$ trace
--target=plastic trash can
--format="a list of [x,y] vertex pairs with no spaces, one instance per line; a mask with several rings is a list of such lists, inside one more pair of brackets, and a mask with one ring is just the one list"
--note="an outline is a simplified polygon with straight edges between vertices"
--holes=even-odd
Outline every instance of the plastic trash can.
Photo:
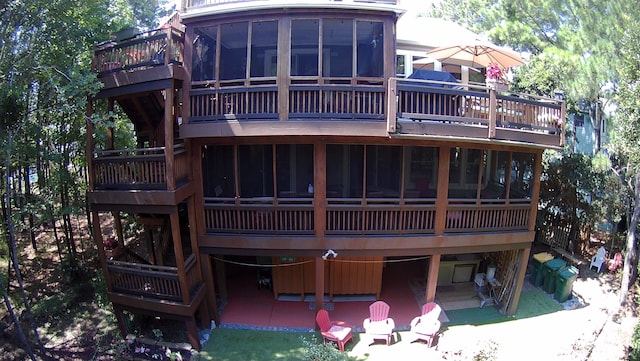
[[556,278],[556,285],[555,289],[554,298],[561,303],[566,301],[569,297],[571,295],[573,282],[577,279],[579,272],[577,268],[573,266],[569,266],[558,271]]
[[532,264],[532,271],[529,278],[530,281],[534,286],[539,287],[543,284],[543,279],[544,281],[542,270],[542,265],[550,260],[554,258],[553,255],[547,252],[542,252],[533,255]]
[[556,275],[558,271],[566,266],[566,262],[561,259],[554,259],[544,263],[542,267],[542,271],[544,280],[543,284],[543,288],[546,293],[554,293],[556,280],[555,282]]

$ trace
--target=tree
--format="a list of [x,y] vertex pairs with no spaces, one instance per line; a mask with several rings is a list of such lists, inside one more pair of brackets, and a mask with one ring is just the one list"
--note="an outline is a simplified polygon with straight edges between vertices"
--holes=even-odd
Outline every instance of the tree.
[[628,290],[637,277],[638,253],[637,227],[640,215],[640,155],[636,149],[640,143],[640,99],[636,96],[640,85],[640,44],[636,41],[640,34],[640,27],[637,22],[631,22],[626,31],[620,48],[621,72],[622,76],[618,86],[616,98],[618,107],[616,114],[615,130],[612,142],[615,150],[622,159],[618,174],[633,193],[632,211],[629,224],[626,243],[626,253],[624,265],[620,299],[621,304],[625,304],[627,300]]
[[[493,41],[530,54],[529,64],[517,70],[514,85],[517,89],[550,96],[554,90],[562,90],[570,109],[579,104],[585,105],[596,128],[596,151],[600,151],[604,109],[619,105],[618,114],[613,119],[617,146],[605,152],[612,157],[613,170],[628,191],[621,193],[635,195],[622,203],[630,205],[631,214],[627,240],[627,257],[623,276],[621,302],[636,276],[638,259],[637,254],[636,236],[640,197],[639,173],[640,159],[636,158],[638,139],[636,135],[640,130],[636,112],[639,107],[632,98],[637,92],[637,44],[633,44],[633,36],[639,37],[637,29],[638,10],[634,2],[623,0],[596,2],[589,0],[562,1],[558,0],[455,0],[453,7],[446,1],[432,12],[464,24],[474,24],[473,29],[487,34]],[[619,56],[623,48],[625,52],[624,56]]]

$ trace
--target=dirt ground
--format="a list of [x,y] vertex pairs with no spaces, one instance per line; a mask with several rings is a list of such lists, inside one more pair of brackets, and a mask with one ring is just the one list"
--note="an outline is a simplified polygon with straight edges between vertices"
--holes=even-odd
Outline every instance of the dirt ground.
[[[586,272],[586,276],[576,280],[573,286],[574,294],[580,301],[577,307],[543,316],[482,326],[458,326],[447,329],[436,341],[436,345],[429,349],[419,343],[398,342],[393,345],[355,346],[350,355],[369,360],[415,360],[419,359],[446,360],[467,360],[476,355],[484,353],[487,357],[480,360],[579,360],[583,361],[626,360],[626,354],[633,329],[638,320],[634,307],[620,311],[617,293],[620,274]],[[38,237],[39,251],[35,252],[25,242],[21,257],[22,270],[27,292],[31,297],[38,332],[51,360],[113,360],[120,338],[110,306],[96,300],[101,293],[93,289],[89,280],[98,274],[94,247],[86,231],[88,227],[79,219],[77,228],[85,230],[77,242],[81,264],[80,275],[83,282],[66,282],[56,247],[51,231],[41,232]],[[0,360],[26,360],[26,355],[3,303],[0,309]],[[174,335],[167,335],[166,341],[183,342],[179,335],[184,333],[177,329]],[[30,347],[37,349],[33,333],[29,333]],[[22,313],[23,329],[30,330],[26,318]],[[17,295],[15,280],[13,276],[11,294]],[[18,296],[13,296],[14,303],[18,303]],[[596,244],[589,251],[595,253]]]

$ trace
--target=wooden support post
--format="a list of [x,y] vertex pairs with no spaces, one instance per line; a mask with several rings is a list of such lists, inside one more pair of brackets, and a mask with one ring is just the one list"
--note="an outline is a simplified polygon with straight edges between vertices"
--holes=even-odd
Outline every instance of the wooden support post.
[[326,226],[326,202],[327,204],[326,195],[326,144],[316,143],[314,146],[315,161],[314,162],[314,177],[313,181],[314,191],[314,225],[316,237],[324,237]]
[[426,281],[425,298],[425,303],[432,302],[435,300],[438,276],[440,264],[441,254],[435,254],[431,256],[429,263],[428,276]]
[[194,349],[200,350],[201,346],[199,340],[199,334],[197,326],[194,317],[191,317],[185,321],[185,324],[188,336],[189,341],[191,345]]
[[325,280],[324,277],[325,262],[323,258],[318,256],[319,257],[315,257],[315,295],[316,311],[324,308],[324,284]]
[[506,309],[506,313],[509,317],[515,315],[523,285],[530,253],[531,249],[530,247],[522,249],[518,251],[518,270],[517,277],[515,285],[515,289],[512,291],[513,295]]
[[488,134],[488,138],[491,139],[495,138],[496,134],[497,114],[497,93],[495,89],[489,89],[489,122],[488,127],[489,129]]
[[184,255],[181,242],[180,228],[178,211],[176,206],[173,213],[170,214],[171,229],[176,265],[178,272],[178,276],[183,304],[188,304],[190,301],[190,291],[186,273]]
[[443,145],[440,150],[438,165],[438,174],[437,191],[436,208],[435,223],[434,227],[435,235],[443,235],[446,226],[446,222],[448,201],[449,165],[450,161],[450,152],[451,148]]
[[209,314],[218,325],[219,323],[218,310],[217,306],[215,290],[215,285],[213,269],[211,264],[211,260],[210,255],[204,253],[201,257],[202,272],[206,289],[206,297],[204,302],[207,306],[210,312]]
[[173,115],[174,95],[175,83],[172,79],[170,87],[165,89],[164,122],[164,141],[165,171],[165,179],[167,190],[175,190],[176,188],[175,159],[174,150],[174,141],[173,137],[174,133],[174,122]]
[[535,156],[534,167],[533,182],[533,186],[531,192],[531,204],[529,222],[529,231],[535,231],[536,225],[536,220],[538,207],[539,193],[541,184],[542,166],[542,151],[538,151]]
[[226,280],[226,275],[225,266],[223,260],[224,256],[217,256],[218,259],[215,259],[215,270],[216,280],[218,285],[218,289],[220,294],[220,298],[224,301],[228,300],[228,294]]
[[100,219],[98,211],[91,211],[93,219],[92,225],[93,229],[93,235],[96,242],[99,260],[102,267],[104,278],[108,293],[113,291],[113,287],[107,267],[106,259],[106,255],[104,249],[104,245],[100,223]]

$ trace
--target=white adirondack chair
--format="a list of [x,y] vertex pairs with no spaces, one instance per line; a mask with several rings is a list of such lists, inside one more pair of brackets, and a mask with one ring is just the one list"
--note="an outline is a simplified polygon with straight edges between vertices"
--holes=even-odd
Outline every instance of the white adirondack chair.
[[595,255],[592,257],[590,265],[591,270],[594,266],[599,274],[600,273],[602,265],[606,260],[606,250],[604,247],[600,247]]

